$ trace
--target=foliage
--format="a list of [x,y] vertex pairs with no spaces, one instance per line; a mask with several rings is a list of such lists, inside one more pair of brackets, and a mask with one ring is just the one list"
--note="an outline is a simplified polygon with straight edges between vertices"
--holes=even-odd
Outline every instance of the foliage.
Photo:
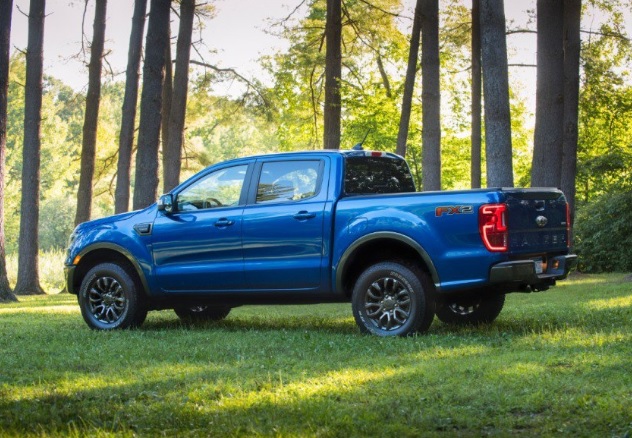
[[172,311],[152,312],[141,330],[104,333],[89,330],[81,319],[75,297],[69,294],[21,299],[20,303],[0,306],[0,433],[4,436],[195,436],[211,434],[215,436],[468,436],[525,434],[531,436],[625,436],[631,432],[632,330],[630,283],[612,276],[584,276],[558,285],[555,292],[529,295],[510,295],[498,321],[490,326],[453,328],[435,321],[428,335],[401,339],[360,336],[347,304],[237,308],[221,323],[189,327],[179,322]]
[[593,37],[582,46],[583,82],[580,95],[580,116],[578,154],[577,197],[578,205],[586,204],[603,195],[615,190],[632,190],[632,176],[630,172],[632,168],[632,126],[629,122],[632,118],[632,85],[630,85],[630,67],[632,60],[632,47],[628,40],[611,36],[617,31],[617,22],[614,18],[614,24],[608,23],[601,27],[601,36]]
[[632,245],[632,208],[632,192],[628,191],[611,192],[602,196],[581,208],[578,212],[575,228],[576,238],[576,249],[580,259],[580,270],[587,272],[610,272],[614,271],[623,272],[632,271],[632,253],[628,250]]

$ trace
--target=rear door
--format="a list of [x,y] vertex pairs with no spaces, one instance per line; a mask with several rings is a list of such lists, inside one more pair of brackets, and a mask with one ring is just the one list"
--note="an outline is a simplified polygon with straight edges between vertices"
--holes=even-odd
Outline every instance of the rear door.
[[243,214],[243,244],[246,284],[250,290],[317,290],[321,288],[326,275],[325,242],[323,237],[324,221],[324,213],[327,201],[327,178],[329,166],[329,157],[295,160],[263,159],[257,163],[248,202]]

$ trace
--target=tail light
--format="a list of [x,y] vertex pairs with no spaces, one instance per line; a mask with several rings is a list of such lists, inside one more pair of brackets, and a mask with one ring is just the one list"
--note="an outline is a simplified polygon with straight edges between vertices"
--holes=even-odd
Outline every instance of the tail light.
[[480,207],[479,212],[479,231],[486,248],[490,251],[495,252],[504,252],[508,250],[508,231],[506,219],[506,214],[507,208],[506,204],[485,204]]

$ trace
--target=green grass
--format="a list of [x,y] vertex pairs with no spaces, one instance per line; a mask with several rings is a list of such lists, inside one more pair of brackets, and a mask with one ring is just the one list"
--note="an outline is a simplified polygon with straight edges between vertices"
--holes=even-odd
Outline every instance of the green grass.
[[20,303],[0,305],[0,436],[153,436],[157,435],[180,436],[470,436],[493,435],[620,437],[632,435],[632,284],[621,275],[579,276],[545,293],[509,296],[504,312],[493,325],[455,329],[435,321],[427,335],[403,339],[384,339],[360,335],[352,319],[350,305],[242,307],[234,310],[224,322],[191,328],[182,325],[171,311],[152,312],[141,330],[105,333],[92,331],[82,322],[74,296],[67,294],[21,298]]

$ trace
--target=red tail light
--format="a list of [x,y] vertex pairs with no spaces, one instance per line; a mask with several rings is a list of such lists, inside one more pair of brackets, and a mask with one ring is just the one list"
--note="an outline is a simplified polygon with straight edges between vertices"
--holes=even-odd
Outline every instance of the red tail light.
[[506,204],[485,204],[480,207],[479,212],[479,229],[483,242],[488,250],[494,252],[504,252],[508,250],[508,229],[506,223],[506,214],[507,208]]

